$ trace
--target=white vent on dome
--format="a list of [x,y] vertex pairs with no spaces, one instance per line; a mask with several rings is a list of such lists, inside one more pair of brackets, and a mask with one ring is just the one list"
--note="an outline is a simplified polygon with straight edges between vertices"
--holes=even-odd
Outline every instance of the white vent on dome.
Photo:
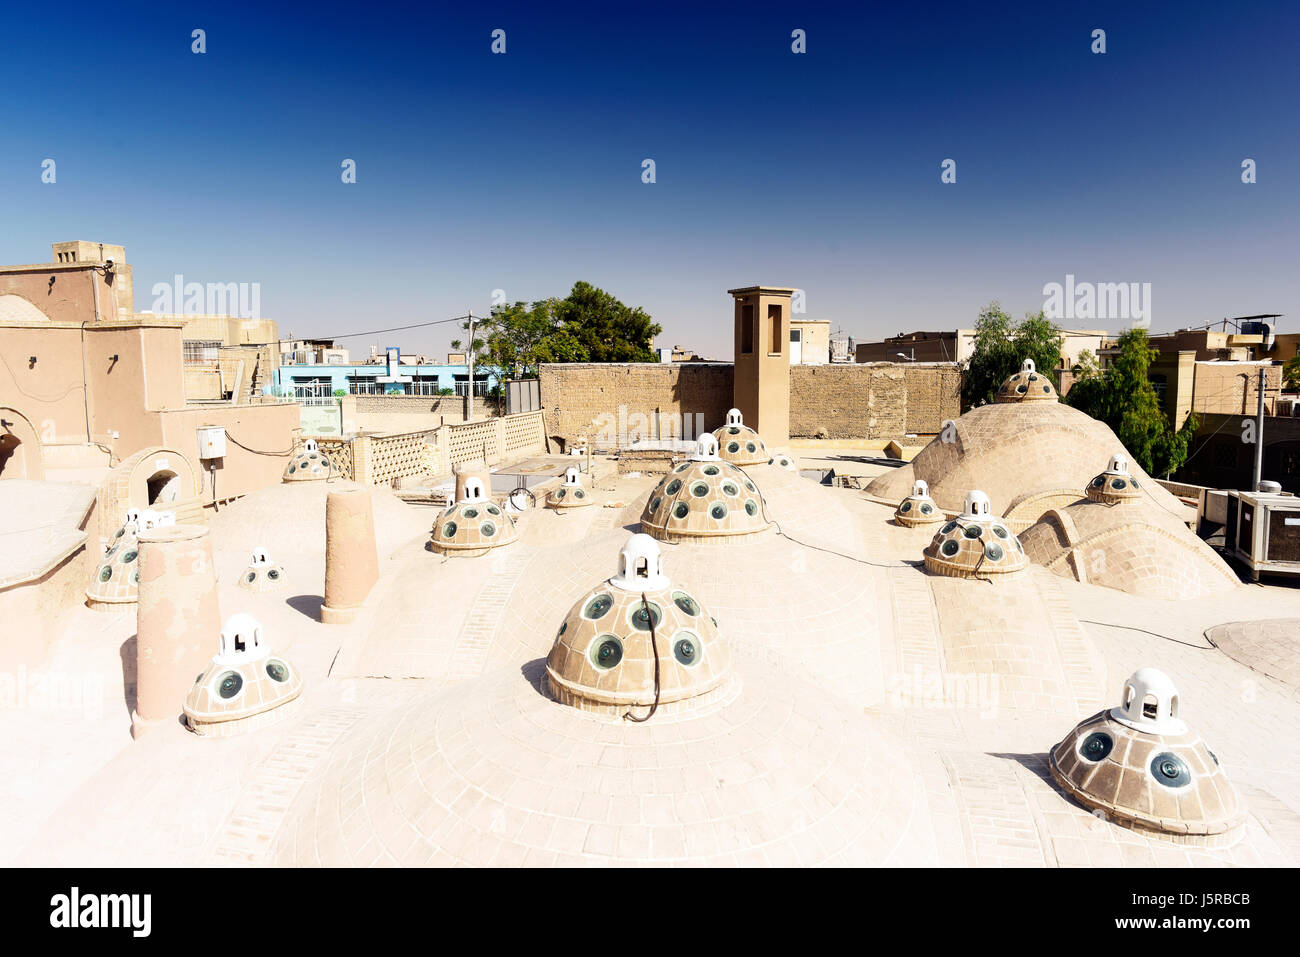
[[1171,679],[1160,670],[1150,667],[1139,668],[1126,682],[1121,703],[1110,710],[1111,717],[1130,728],[1146,733],[1164,735],[1182,735],[1188,730],[1185,722],[1178,718],[1179,702],[1178,692]]
[[303,444],[303,451],[309,453],[318,451],[318,445],[315,439],[306,439]]
[[563,485],[572,487],[580,485],[579,473],[579,469],[572,466],[566,469]]
[[238,613],[229,617],[221,629],[220,638],[220,651],[215,660],[222,664],[230,664],[264,657],[270,652],[263,639],[263,625],[247,613]]
[[1031,359],[1025,359],[1022,364],[1022,368],[1021,369],[1022,373],[1035,373],[1035,362]]
[[265,547],[258,546],[253,550],[250,564],[254,566],[260,566],[270,564],[269,554]]
[[911,495],[917,498],[928,497],[928,486],[926,482],[918,479],[914,482]]
[[669,582],[662,570],[662,554],[658,542],[648,534],[638,533],[630,537],[620,552],[618,574],[609,580],[610,585],[629,591],[638,592],[668,588]]
[[975,518],[988,517],[992,515],[990,500],[984,492],[977,490],[970,490],[965,497],[963,516]]
[[706,433],[698,439],[696,452],[691,458],[695,461],[715,460],[718,456],[718,443],[716,438],[712,434]]
[[728,411],[725,425],[730,426],[743,426],[743,417],[740,409],[733,408]]
[[485,492],[482,480],[477,477],[469,477],[464,480],[462,497],[460,501],[467,503],[481,502],[485,500]]
[[1111,458],[1108,467],[1106,471],[1113,474],[1129,475],[1129,461],[1126,455],[1122,453],[1116,453]]

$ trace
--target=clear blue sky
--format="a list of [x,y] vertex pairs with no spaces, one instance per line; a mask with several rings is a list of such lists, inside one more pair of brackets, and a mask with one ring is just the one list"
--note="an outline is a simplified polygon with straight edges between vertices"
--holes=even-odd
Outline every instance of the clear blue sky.
[[[48,261],[50,241],[77,239],[124,244],[135,272],[137,310],[151,308],[150,286],[180,272],[191,282],[260,282],[262,311],[295,336],[325,336],[487,310],[496,287],[513,300],[561,294],[582,278],[648,310],[665,328],[658,344],[680,343],[726,359],[731,353],[730,287],[764,282],[806,289],[809,318],[827,318],[859,338],[970,325],[982,304],[997,297],[1014,316],[1040,308],[1048,281],[1152,282],[1154,330],[1247,313],[1284,312],[1283,332],[1300,326],[1300,3],[855,4],[809,11],[808,3],[733,3],[712,10],[657,1],[650,4],[517,4],[327,5],[291,16],[230,3],[10,6],[0,41],[0,263]],[[346,342],[362,352],[372,341],[440,354],[451,336],[447,326]],[[490,54],[492,29],[507,30],[507,54]],[[1257,160],[1258,183],[1241,184],[1241,160]],[[1107,54],[1089,52],[1094,27],[1107,30]],[[807,54],[790,53],[792,29],[807,30]],[[957,184],[939,183],[944,158],[957,160]],[[193,28],[207,30],[207,54],[190,53]],[[344,158],[357,160],[357,184],[339,182]],[[43,159],[57,160],[57,184],[40,183]],[[657,183],[641,183],[642,159],[656,160]]]

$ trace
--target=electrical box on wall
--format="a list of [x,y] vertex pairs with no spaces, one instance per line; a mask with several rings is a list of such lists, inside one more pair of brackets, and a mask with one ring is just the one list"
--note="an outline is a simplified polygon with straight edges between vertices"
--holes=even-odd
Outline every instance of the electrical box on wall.
[[202,427],[197,429],[197,434],[200,459],[205,460],[225,457],[226,453],[226,435],[224,427]]

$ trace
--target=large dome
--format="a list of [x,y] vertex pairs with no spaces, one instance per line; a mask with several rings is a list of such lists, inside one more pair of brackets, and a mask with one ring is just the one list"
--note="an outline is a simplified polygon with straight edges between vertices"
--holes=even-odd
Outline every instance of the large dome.
[[[587,591],[567,618],[544,666],[537,661],[424,695],[360,725],[339,741],[324,772],[298,794],[275,841],[273,856],[280,865],[549,865],[740,864],[848,866],[937,863],[929,822],[914,812],[926,801],[922,780],[887,726],[781,668],[751,660],[733,672],[724,639],[684,582],[672,583],[660,567],[658,545],[643,535],[624,546],[616,576]],[[600,658],[602,623],[617,615],[623,650],[611,666],[587,667]],[[660,705],[654,712],[643,706],[660,626],[673,644],[659,647]],[[643,592],[665,611],[651,633],[634,619]],[[679,646],[685,630],[700,637],[694,664],[681,664]],[[606,687],[606,677],[624,667],[629,683]]]
[[[988,493],[994,513],[1002,515],[1014,531],[1028,527],[1050,508],[1076,499],[1122,445],[1107,425],[1061,402],[1022,402],[979,406],[949,424],[909,463],[876,478],[866,487],[867,496],[893,507],[908,494],[915,480],[924,480],[937,506],[955,514],[969,489],[978,488]],[[1171,494],[1132,463],[1131,475],[1139,480],[1144,497],[1177,516],[1189,511]]]
[[1130,497],[1117,503],[1080,499],[1068,506],[1050,509],[1033,525],[1021,532],[1019,538],[1030,560],[1064,577],[1121,590],[1135,595],[1168,600],[1183,600],[1231,590],[1241,584],[1235,573],[1211,547],[1189,530],[1179,519],[1154,506],[1149,499]]

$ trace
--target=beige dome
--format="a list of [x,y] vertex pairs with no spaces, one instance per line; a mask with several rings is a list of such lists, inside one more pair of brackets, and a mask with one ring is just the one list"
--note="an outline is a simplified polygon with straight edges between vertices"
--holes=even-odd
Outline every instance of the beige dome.
[[175,513],[133,508],[127,511],[126,521],[116,532],[103,558],[95,565],[86,591],[87,605],[98,610],[109,610],[125,607],[138,602],[139,560],[138,533],[157,527],[175,524]]
[[999,388],[994,401],[998,403],[1004,403],[1040,400],[1058,401],[1058,395],[1049,378],[1045,375],[1036,371],[1032,360],[1026,359],[1022,365],[1021,371],[1010,376]]
[[1006,526],[1005,522],[992,514],[987,497],[982,492],[974,491],[968,494],[963,513],[941,527],[923,553],[926,568],[933,572],[953,577],[976,577],[1016,572],[1025,568],[1028,562],[1018,538]]
[[1141,498],[1141,488],[1138,479],[1130,474],[1128,457],[1121,452],[1112,456],[1107,468],[1089,482],[1085,489],[1085,496],[1091,501],[1109,504],[1114,504],[1133,501]]
[[513,520],[504,510],[487,498],[479,497],[457,502],[447,508],[433,525],[431,542],[435,550],[466,557],[481,555],[492,549],[516,542],[517,534]]
[[[995,514],[1004,516],[1012,530],[1022,530],[1064,499],[1076,501],[1097,472],[1098,464],[1106,462],[1121,444],[1108,426],[1061,402],[1022,402],[979,406],[944,426],[938,435],[910,462],[870,481],[865,491],[869,497],[893,507],[909,494],[915,480],[924,480],[937,506],[952,514],[961,508],[966,491],[975,487],[988,493]],[[1130,473],[1140,481],[1141,491],[1153,505],[1180,516],[1189,511],[1174,496],[1147,476],[1136,464],[1130,463]]]
[[[745,660],[734,674],[724,639],[688,583],[671,581],[662,570],[658,543],[638,534],[623,545],[616,576],[587,591],[568,614],[545,662],[507,668],[419,698],[361,724],[340,740],[322,774],[298,795],[274,844],[273,859],[280,864],[345,864],[518,866],[684,864],[861,865],[937,863],[933,837],[914,809],[925,801],[922,779],[888,727],[822,689],[765,661]],[[654,637],[635,620],[643,595],[660,609]],[[618,637],[622,651],[612,665],[596,666],[605,635]],[[651,710],[655,658],[660,662],[660,707]],[[690,664],[683,664],[677,647],[697,640]]]
[[[198,677],[186,697],[183,708],[187,726],[197,734],[208,736],[228,736],[263,726],[289,715],[282,707],[299,698],[303,687],[301,675],[287,660],[272,653],[265,639],[261,624],[247,614],[235,614],[227,620],[221,631],[219,651],[208,666]],[[269,714],[277,711],[273,720]]]
[[1244,811],[1217,758],[1177,716],[1178,695],[1168,677],[1152,668],[1142,668],[1127,681],[1120,706],[1099,712],[1080,723],[1049,754],[1052,776],[1076,800],[1118,824],[1182,843],[1228,845],[1239,839],[1244,828]]
[[575,467],[571,467],[566,470],[565,478],[559,487],[552,490],[548,495],[546,504],[554,509],[578,508],[590,506],[596,504],[595,500],[591,493],[582,482],[579,470]]
[[726,424],[712,433],[718,444],[718,455],[725,461],[742,466],[768,463],[771,458],[761,437],[752,429],[743,424],[743,417],[739,410],[733,408],[728,412]]
[[558,701],[583,709],[619,716],[656,705],[659,712],[717,690],[730,675],[730,654],[715,621],[686,589],[673,586],[663,572],[659,546],[648,534],[633,535],[620,553],[619,573],[593,588],[571,607],[560,627],[546,662],[548,692]]
[[286,586],[287,580],[283,567],[271,560],[265,548],[256,548],[253,553],[249,564],[241,574],[238,583],[241,588],[258,593],[277,591]]
[[315,440],[309,439],[304,441],[303,445],[292,454],[286,466],[283,478],[285,482],[326,480],[331,477],[331,465],[328,459],[321,453]]
[[655,537],[667,541],[725,539],[764,531],[770,525],[764,514],[764,501],[755,483],[737,466],[713,456],[697,456],[674,467],[651,492],[641,518],[642,528]]
[[1048,510],[1036,523],[1020,533],[1021,542],[1030,560],[1063,577],[1114,588],[1139,596],[1169,600],[1185,600],[1235,589],[1240,581],[1223,559],[1179,520],[1143,497],[1106,501],[1080,499],[1070,505]]
[[936,505],[930,496],[925,482],[918,480],[914,484],[911,494],[900,503],[894,514],[894,518],[899,524],[910,527],[944,521],[946,517],[945,513]]

